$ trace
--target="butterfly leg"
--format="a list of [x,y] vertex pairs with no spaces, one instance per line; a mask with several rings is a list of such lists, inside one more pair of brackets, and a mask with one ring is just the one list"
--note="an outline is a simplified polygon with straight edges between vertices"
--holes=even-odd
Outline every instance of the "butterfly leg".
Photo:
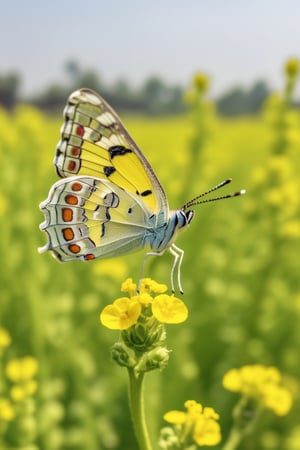
[[150,256],[161,256],[165,253],[165,249],[159,252],[147,252],[145,255],[143,260],[141,273],[138,284],[138,293],[140,290],[141,281],[144,275],[145,270],[145,266],[147,258]]
[[180,248],[178,247],[174,244],[171,244],[173,245],[169,248],[169,252],[174,256],[174,262],[171,271],[171,286],[173,294],[175,292],[174,285],[174,272],[177,265],[177,275],[178,279],[177,280],[180,293],[183,294],[184,292],[182,288],[181,281],[181,267],[184,255],[184,251]]

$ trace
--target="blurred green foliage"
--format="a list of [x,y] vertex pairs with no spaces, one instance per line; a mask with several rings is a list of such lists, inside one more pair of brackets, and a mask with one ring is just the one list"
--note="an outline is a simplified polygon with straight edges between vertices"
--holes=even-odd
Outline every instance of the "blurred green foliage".
[[[223,437],[228,434],[236,396],[222,389],[221,378],[228,369],[254,363],[277,366],[286,376],[286,382],[294,394],[294,407],[286,418],[275,418],[269,413],[265,414],[256,433],[243,444],[243,449],[295,449],[300,447],[299,415],[300,337],[299,330],[300,308],[299,264],[300,246],[299,190],[300,148],[300,114],[286,105],[278,94],[270,97],[260,118],[221,119],[215,115],[213,106],[202,101],[203,139],[197,139],[197,125],[189,116],[159,119],[127,118],[126,125],[149,159],[167,192],[171,208],[180,206],[180,199],[188,200],[225,178],[233,177],[234,190],[245,188],[248,195],[231,200],[200,206],[188,231],[180,237],[178,244],[185,250],[182,277],[185,292],[184,299],[190,311],[189,321],[178,327],[167,326],[168,346],[172,351],[169,366],[161,373],[150,375],[146,381],[146,407],[152,436],[158,436],[164,411],[179,408],[189,397],[213,407],[220,413]],[[1,230],[1,272],[0,326],[9,331],[13,343],[3,352],[0,368],[0,397],[9,397],[9,383],[5,376],[5,365],[13,358],[33,355],[39,363],[38,390],[15,419],[0,427],[0,447],[6,449],[55,450],[136,449],[127,403],[126,373],[110,361],[110,348],[119,334],[104,329],[99,323],[99,314],[102,308],[119,296],[120,283],[129,275],[138,280],[143,254],[139,253],[116,260],[59,264],[48,254],[39,255],[36,249],[46,241],[38,226],[43,219],[37,205],[47,196],[50,187],[57,179],[51,163],[59,136],[60,118],[50,118],[31,108],[18,106],[12,115],[0,110],[0,149],[1,177],[0,204]],[[168,284],[172,258],[168,254],[147,263],[146,275]],[[281,152],[275,151],[281,138]]]
[[[170,84],[159,75],[155,74],[148,76],[140,86],[134,86],[125,78],[118,79],[112,84],[105,83],[97,70],[83,67],[75,60],[70,60],[63,65],[66,80],[52,83],[24,98],[22,94],[22,74],[15,72],[0,74],[0,105],[11,110],[19,101],[24,101],[39,108],[48,113],[56,114],[64,107],[65,101],[71,92],[79,88],[88,87],[102,94],[102,96],[120,112],[129,112],[135,114],[143,114],[149,116],[159,116],[185,114],[186,106],[183,100],[184,87],[179,84]],[[260,79],[253,82],[249,88],[239,85],[234,85],[218,96],[216,100],[216,108],[221,116],[237,116],[243,114],[255,115],[261,111],[263,103],[270,93],[270,89],[266,81]]]

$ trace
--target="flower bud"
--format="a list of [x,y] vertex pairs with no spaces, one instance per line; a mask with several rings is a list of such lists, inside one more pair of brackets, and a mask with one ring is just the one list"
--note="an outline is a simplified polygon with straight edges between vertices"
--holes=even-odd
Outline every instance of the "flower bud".
[[152,317],[145,320],[142,319],[135,325],[126,330],[122,330],[122,337],[125,344],[130,348],[142,353],[147,352],[163,342],[165,339],[165,330],[163,324],[161,324]]
[[285,71],[286,75],[290,78],[295,78],[299,73],[299,60],[296,58],[292,58],[288,60],[285,65]]
[[156,348],[145,354],[141,359],[135,368],[136,372],[145,372],[157,369],[161,370],[165,368],[168,363],[169,359],[169,351],[164,347],[156,347]]
[[205,74],[197,72],[194,76],[193,79],[193,84],[197,91],[201,93],[204,93],[208,91],[209,85],[210,80],[209,79]]
[[121,366],[128,367],[134,367],[136,363],[135,359],[131,356],[125,346],[121,343],[117,342],[113,346],[111,350],[112,359],[119,365]]

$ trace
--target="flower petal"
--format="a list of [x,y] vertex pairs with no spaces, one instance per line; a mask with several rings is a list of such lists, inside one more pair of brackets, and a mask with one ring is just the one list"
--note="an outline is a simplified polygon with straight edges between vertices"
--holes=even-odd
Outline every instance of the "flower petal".
[[119,330],[123,330],[127,329],[136,323],[139,316],[141,312],[141,305],[137,301],[133,301],[127,297],[123,297],[118,299],[112,304],[106,306],[103,310],[100,315],[100,320],[102,324],[106,327],[110,329]]
[[183,322],[187,319],[188,315],[188,310],[185,304],[179,299],[173,296],[171,296],[164,294],[162,294],[155,297],[152,304],[152,311],[155,318],[159,321],[163,323],[174,324]]
[[173,424],[181,424],[185,423],[187,419],[187,415],[185,412],[176,410],[172,410],[166,413],[165,413],[163,417],[166,422]]

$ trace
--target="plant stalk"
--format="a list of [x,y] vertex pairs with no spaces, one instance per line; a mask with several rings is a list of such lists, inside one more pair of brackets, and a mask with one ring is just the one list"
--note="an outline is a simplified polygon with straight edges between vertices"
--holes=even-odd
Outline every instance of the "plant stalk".
[[140,450],[153,450],[151,445],[145,418],[144,403],[144,390],[143,388],[144,374],[140,372],[137,376],[133,369],[129,367],[128,371],[129,377],[129,401],[131,416],[138,445]]

